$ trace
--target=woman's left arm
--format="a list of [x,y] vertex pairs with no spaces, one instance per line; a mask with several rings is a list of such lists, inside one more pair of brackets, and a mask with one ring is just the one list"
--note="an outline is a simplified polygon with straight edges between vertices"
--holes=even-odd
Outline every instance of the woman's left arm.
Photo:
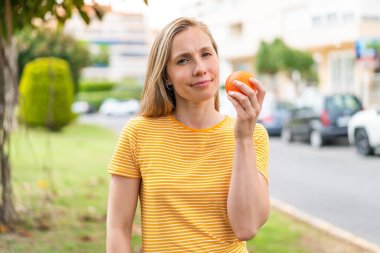
[[227,202],[227,212],[230,225],[238,239],[244,241],[252,239],[256,234],[258,230],[267,220],[269,216],[270,207],[269,198],[268,183],[262,174],[258,171],[256,149],[253,137],[257,119],[261,109],[265,94],[265,89],[257,80],[251,79],[250,81],[254,84],[257,89],[257,93],[246,85],[236,80],[235,84],[246,95],[236,92],[229,93],[229,98],[237,112],[235,131],[235,148],[232,172]]

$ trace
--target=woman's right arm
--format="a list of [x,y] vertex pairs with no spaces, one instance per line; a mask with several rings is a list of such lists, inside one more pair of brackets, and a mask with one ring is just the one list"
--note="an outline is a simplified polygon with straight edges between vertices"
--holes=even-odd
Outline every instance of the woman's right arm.
[[107,222],[107,238],[106,243],[107,253],[132,253],[131,241],[133,221],[136,209],[140,184],[140,179],[127,178],[122,176],[112,175],[110,182],[108,201]]

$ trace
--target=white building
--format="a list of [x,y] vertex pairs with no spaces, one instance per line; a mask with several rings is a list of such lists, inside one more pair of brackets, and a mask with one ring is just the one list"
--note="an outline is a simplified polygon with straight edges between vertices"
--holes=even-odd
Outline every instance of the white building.
[[106,13],[102,20],[98,20],[97,18],[93,18],[90,25],[86,25],[82,20],[78,14],[74,15],[65,25],[64,30],[73,36],[78,40],[89,44],[91,51],[96,54],[100,47],[107,46],[109,53],[109,66],[94,66],[83,69],[82,77],[89,79],[103,79],[119,81],[128,78],[144,79],[149,48],[147,28],[145,24],[144,15],[139,13],[118,12],[106,7]]
[[[356,59],[355,42],[365,40],[380,39],[380,0],[374,0],[268,0],[264,1],[248,0],[211,0],[207,1],[189,0],[182,10],[182,15],[194,16],[208,24],[220,48],[221,58],[225,60],[235,69],[246,69],[254,72],[254,59],[261,40],[269,42],[278,37],[282,38],[289,46],[308,51],[312,54],[318,66],[319,88],[322,93],[349,92],[357,94],[363,101],[366,106],[380,103],[380,76],[374,73],[374,61],[360,59]],[[288,83],[285,79],[277,79],[280,84],[280,99],[292,99],[297,95]]]

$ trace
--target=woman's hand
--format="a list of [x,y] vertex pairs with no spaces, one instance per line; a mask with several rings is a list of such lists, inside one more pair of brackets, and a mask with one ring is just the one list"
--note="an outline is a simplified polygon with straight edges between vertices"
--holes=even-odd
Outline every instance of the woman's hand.
[[247,85],[239,81],[235,80],[234,83],[244,94],[237,92],[230,91],[227,97],[232,103],[236,110],[237,114],[235,130],[235,138],[241,140],[248,139],[252,140],[253,134],[258,117],[261,110],[266,91],[262,84],[256,79],[250,77],[249,81],[257,88],[257,93]]

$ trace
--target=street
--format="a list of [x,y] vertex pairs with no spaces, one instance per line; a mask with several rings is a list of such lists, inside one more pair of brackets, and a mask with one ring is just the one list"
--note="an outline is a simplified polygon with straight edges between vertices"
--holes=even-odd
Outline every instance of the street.
[[116,133],[120,133],[122,129],[125,124],[133,115],[127,116],[122,116],[118,117],[110,116],[103,115],[99,113],[96,113],[92,114],[85,114],[81,115],[78,119],[80,123],[86,123],[99,125],[110,129],[115,131]]
[[[308,144],[296,142],[291,144],[283,143],[280,138],[270,137],[270,163],[269,167],[270,177],[270,190],[273,197],[311,215],[328,222],[380,246],[380,156],[364,157],[357,154],[355,149],[346,143],[336,145],[325,146],[319,150],[311,148]],[[96,114],[84,115],[79,118],[80,122],[99,124],[119,132],[129,117],[109,117]]]
[[364,157],[357,154],[355,149],[344,143],[339,145],[323,147],[319,150],[314,149],[305,143],[298,143],[286,144],[279,138],[271,137],[270,178],[270,189],[272,197],[280,200],[301,210],[376,244],[380,244],[380,156]]

